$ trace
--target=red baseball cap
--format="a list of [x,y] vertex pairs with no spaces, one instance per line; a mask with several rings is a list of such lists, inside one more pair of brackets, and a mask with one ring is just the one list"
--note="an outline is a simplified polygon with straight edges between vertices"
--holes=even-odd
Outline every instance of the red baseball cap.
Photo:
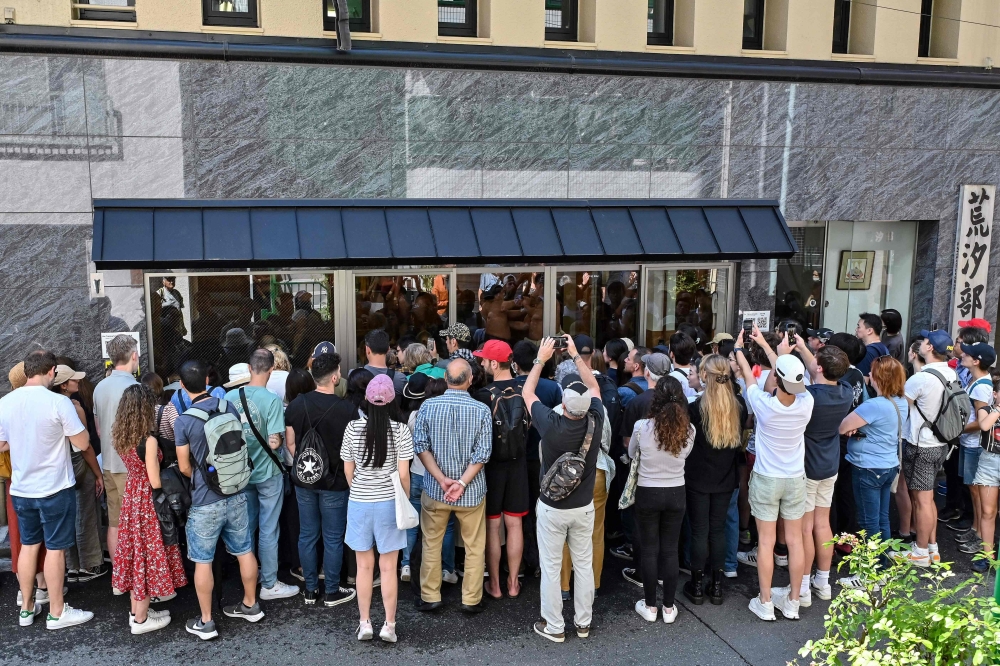
[[493,339],[486,342],[482,349],[473,352],[473,356],[502,363],[506,363],[510,361],[512,354],[512,349],[505,341]]
[[979,318],[975,318],[968,320],[960,320],[957,325],[961,328],[973,327],[985,329],[989,334],[991,331],[991,325],[986,320]]

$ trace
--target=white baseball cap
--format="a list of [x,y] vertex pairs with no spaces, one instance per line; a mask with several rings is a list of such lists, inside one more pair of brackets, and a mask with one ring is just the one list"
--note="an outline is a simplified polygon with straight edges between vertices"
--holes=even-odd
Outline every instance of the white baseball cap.
[[805,392],[806,388],[804,382],[805,369],[803,363],[796,357],[790,354],[779,356],[775,368],[777,378],[781,380],[781,384],[788,393],[797,394]]

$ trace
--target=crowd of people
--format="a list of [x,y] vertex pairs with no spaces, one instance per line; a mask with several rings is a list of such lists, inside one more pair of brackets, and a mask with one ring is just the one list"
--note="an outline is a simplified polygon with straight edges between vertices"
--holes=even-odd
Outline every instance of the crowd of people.
[[[587,638],[608,554],[627,563],[620,575],[643,591],[634,608],[645,621],[675,622],[680,571],[689,574],[680,592],[692,604],[724,604],[727,578],[736,578],[738,562],[756,568],[760,592],[748,606],[760,620],[793,619],[816,598],[831,599],[835,531],[899,538],[911,546],[891,556],[923,568],[940,561],[938,527],[950,528],[963,554],[993,553],[1000,469],[1000,385],[987,321],[962,321],[956,342],[943,330],[923,330],[906,346],[898,311],[861,314],[854,335],[781,322],[777,331],[761,331],[748,319],[735,336],[721,332],[704,345],[682,330],[651,350],[614,337],[600,349],[588,335],[474,343],[468,326],[458,323],[442,330],[443,348],[417,342],[392,350],[386,330],[372,329],[363,338],[365,365],[342,377],[341,359],[332,341],[316,343],[304,369],[291,369],[280,345],[248,350],[228,368],[228,381],[219,386],[199,359],[183,360],[169,385],[153,372],[136,377],[140,357],[134,338],[121,334],[106,345],[113,368],[96,386],[48,350],[34,350],[9,373],[13,391],[0,400],[0,474],[10,477],[7,494],[21,626],[31,626],[47,604],[46,628],[58,629],[88,622],[94,614],[66,605],[64,582],[86,582],[109,573],[113,592],[130,597],[129,630],[133,635],[164,629],[172,620],[163,604],[192,579],[201,613],[185,622],[186,631],[206,640],[219,635],[213,608],[220,561],[234,557],[242,583],[243,599],[220,609],[225,616],[255,623],[266,616],[262,602],[301,596],[305,605],[358,604],[357,640],[374,639],[372,599],[377,587],[383,600],[379,639],[395,643],[398,584],[410,583],[418,611],[432,612],[443,606],[442,584],[461,584],[461,611],[480,614],[492,600],[520,597],[527,579],[540,578],[540,617],[532,630],[549,641],[565,641],[563,604],[572,601],[575,635]],[[949,504],[939,515],[934,499],[942,470]],[[775,567],[788,567],[790,585],[772,588]],[[838,578],[841,586],[865,585],[855,574]],[[297,585],[278,579],[284,564]],[[899,530],[889,527],[893,501]]]

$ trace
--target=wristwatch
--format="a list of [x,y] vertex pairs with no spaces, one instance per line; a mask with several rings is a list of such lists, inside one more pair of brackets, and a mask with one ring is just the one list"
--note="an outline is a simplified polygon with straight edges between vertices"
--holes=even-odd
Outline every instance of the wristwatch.
[[579,354],[578,355],[572,356],[571,359],[574,363],[581,358]]
[[544,362],[537,358],[534,358],[532,362],[533,365],[542,365]]

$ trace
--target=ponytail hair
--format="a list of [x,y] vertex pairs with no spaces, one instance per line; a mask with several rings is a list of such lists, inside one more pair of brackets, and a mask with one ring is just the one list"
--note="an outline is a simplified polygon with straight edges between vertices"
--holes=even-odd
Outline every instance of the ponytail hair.
[[735,448],[741,445],[740,410],[733,391],[730,365],[728,361],[719,354],[711,354],[702,359],[701,372],[705,389],[699,403],[700,412],[705,436],[708,443],[715,449]]

